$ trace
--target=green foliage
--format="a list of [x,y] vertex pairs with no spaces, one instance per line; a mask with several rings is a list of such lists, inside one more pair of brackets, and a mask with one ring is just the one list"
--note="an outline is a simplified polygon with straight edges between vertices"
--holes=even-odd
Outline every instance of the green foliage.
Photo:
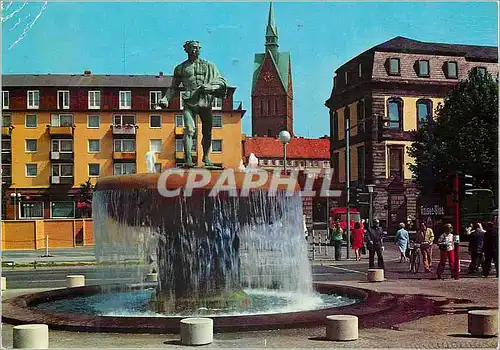
[[468,79],[459,83],[455,89],[451,91],[442,104],[437,105],[434,121],[418,130],[413,132],[414,142],[408,151],[408,155],[415,158],[415,164],[408,164],[422,193],[426,194],[434,192],[441,193],[445,192],[449,176],[458,171],[463,171],[475,177],[477,181],[476,185],[484,188],[488,188],[498,195],[498,83],[490,74],[482,75],[473,71],[469,75]]
[[94,189],[94,185],[91,182],[89,178],[87,181],[81,184],[78,192],[76,198],[77,204],[77,208],[79,211],[81,217],[90,217],[92,210],[91,206],[92,202],[92,194]]

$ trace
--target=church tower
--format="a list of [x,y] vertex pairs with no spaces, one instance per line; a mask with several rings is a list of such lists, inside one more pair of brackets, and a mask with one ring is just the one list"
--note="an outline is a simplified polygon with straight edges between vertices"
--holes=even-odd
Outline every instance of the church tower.
[[277,137],[282,130],[288,130],[293,137],[293,96],[291,66],[290,52],[279,52],[278,37],[278,30],[276,25],[273,6],[273,2],[270,2],[265,39],[265,52],[256,54],[254,60],[254,69],[252,85],[252,136],[264,136]]

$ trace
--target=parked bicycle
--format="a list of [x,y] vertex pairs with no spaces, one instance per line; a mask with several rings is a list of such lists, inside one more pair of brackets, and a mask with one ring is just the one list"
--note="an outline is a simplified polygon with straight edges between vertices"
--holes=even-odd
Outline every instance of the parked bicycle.
[[421,256],[420,244],[410,241],[409,245],[409,249],[410,253],[409,255],[410,263],[409,272],[417,273],[419,269],[420,266]]

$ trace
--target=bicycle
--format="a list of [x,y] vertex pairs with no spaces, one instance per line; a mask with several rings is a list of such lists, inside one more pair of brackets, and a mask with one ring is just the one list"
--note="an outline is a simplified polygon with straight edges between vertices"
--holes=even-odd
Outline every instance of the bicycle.
[[411,241],[409,245],[410,255],[410,265],[409,272],[412,272],[416,274],[419,270],[421,257],[420,244]]

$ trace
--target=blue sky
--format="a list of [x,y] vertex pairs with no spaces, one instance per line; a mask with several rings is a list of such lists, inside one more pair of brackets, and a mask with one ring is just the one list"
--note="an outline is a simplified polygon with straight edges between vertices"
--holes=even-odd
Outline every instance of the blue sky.
[[[132,2],[48,2],[40,16],[18,43],[8,49],[22,35],[23,29],[33,21],[42,8],[42,2],[28,4],[2,25],[2,73],[80,73],[89,68],[94,74],[156,74],[160,71],[171,74],[174,66],[186,58],[181,44],[188,39],[200,40],[202,47],[202,58],[215,62],[230,84],[237,87],[235,99],[242,101],[247,112],[243,120],[243,132],[251,134],[251,84],[254,54],[263,52],[269,2],[204,3]],[[298,2],[275,2],[274,6],[279,34],[280,51],[291,51],[294,91],[294,130],[299,136],[318,137],[329,133],[328,110],[323,106],[331,91],[334,70],[351,58],[373,46],[399,35],[423,41],[498,46],[498,11],[496,3],[435,3],[415,2],[407,3],[385,2],[380,3]],[[21,2],[12,4],[5,12],[5,16],[22,6]]]

